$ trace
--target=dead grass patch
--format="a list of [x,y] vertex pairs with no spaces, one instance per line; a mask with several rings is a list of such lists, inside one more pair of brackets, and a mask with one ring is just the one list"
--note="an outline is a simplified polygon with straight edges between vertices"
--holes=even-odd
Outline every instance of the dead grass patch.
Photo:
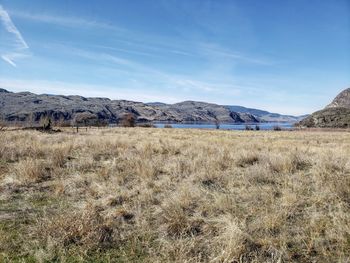
[[231,131],[127,128],[93,129],[75,135],[68,129],[56,134],[49,134],[32,131],[14,131],[3,133],[0,139],[0,261],[13,262],[192,262],[345,262],[350,260],[349,230],[350,220],[350,133],[306,132]]

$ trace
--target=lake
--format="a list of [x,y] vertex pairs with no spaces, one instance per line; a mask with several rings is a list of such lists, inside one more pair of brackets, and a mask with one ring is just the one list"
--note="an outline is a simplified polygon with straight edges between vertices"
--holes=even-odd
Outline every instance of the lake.
[[[272,130],[275,128],[274,127],[278,126],[285,130],[288,130],[293,128],[294,122],[292,123],[282,123],[271,122],[267,123],[258,123],[230,124],[220,124],[220,129],[225,130],[245,130],[247,125],[254,129],[257,124],[260,128],[260,130]],[[159,128],[164,128],[165,125],[169,124],[174,128],[181,128],[188,129],[186,128],[207,129],[216,129],[216,128],[215,124],[199,123],[155,123],[154,125]]]

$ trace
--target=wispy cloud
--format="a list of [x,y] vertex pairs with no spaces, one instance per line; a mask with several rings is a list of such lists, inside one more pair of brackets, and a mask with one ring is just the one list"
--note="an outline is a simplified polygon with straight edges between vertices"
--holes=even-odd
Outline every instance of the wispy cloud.
[[101,28],[110,30],[112,29],[120,31],[124,31],[124,29],[111,24],[106,23],[98,21],[75,17],[63,16],[54,15],[50,14],[39,14],[31,13],[20,11],[11,11],[10,13],[12,16],[37,22],[44,23],[53,24],[61,26],[70,27],[90,28],[92,27],[97,28]]
[[219,94],[223,92],[228,95],[232,96],[233,95],[239,95],[241,92],[240,87],[236,86],[229,82],[216,81],[214,82],[210,81],[206,81],[185,77],[187,76],[169,76],[170,80],[178,87],[183,89],[184,90],[189,90],[202,92],[214,94]]
[[[13,17],[24,19],[39,23],[45,23],[75,29],[96,29],[107,30],[106,38],[113,40],[114,46],[105,45],[95,45],[95,47],[118,52],[122,52],[128,54],[157,57],[172,56],[191,57],[195,59],[205,59],[209,58],[215,60],[212,62],[220,64],[224,60],[231,60],[231,63],[255,64],[256,65],[265,66],[274,64],[270,59],[257,57],[234,50],[228,49],[221,46],[217,43],[203,43],[187,36],[182,36],[181,38],[171,37],[167,37],[156,35],[145,34],[142,32],[136,32],[127,28],[110,23],[81,17],[77,17],[63,16],[55,14],[43,14],[33,13],[16,10],[11,10],[10,13]],[[90,45],[87,42],[86,46]]]
[[157,55],[156,54],[149,52],[145,52],[137,50],[130,49],[124,48],[113,47],[104,45],[88,45],[91,47],[95,47],[104,50],[120,52],[129,54],[140,55],[149,57],[153,57]]
[[8,54],[1,55],[1,58],[5,61],[7,62],[14,67],[17,67],[14,61],[18,59],[28,57],[28,55],[19,53],[6,53]]
[[233,51],[222,47],[215,43],[199,43],[199,51],[204,55],[214,57],[215,59],[219,58],[224,59],[231,59],[239,62],[264,66],[269,66],[274,64],[274,62],[270,59],[258,57],[254,57],[250,55],[247,55],[237,51]]
[[2,55],[1,58],[5,61],[7,62],[14,67],[16,67],[16,65],[13,61],[13,59],[7,55]]
[[[136,88],[141,87],[149,89],[149,88],[162,87],[162,90],[172,91],[177,90],[188,96],[195,93],[210,94],[220,94],[223,92],[231,96],[235,96],[241,93],[241,90],[239,86],[235,85],[231,78],[224,78],[220,76],[217,78],[207,78],[207,73],[197,75],[185,73],[183,74],[176,74],[133,59],[129,59],[113,54],[79,48],[75,48],[59,44],[50,47],[63,53],[70,58],[80,58],[87,60],[92,61],[96,71],[98,71],[100,75],[106,76],[110,76],[110,79],[114,79],[116,75],[123,75],[123,81],[125,81],[131,86]],[[131,79],[138,80],[132,83]],[[138,86],[134,86],[137,81]]]
[[102,52],[95,52],[82,49],[78,48],[73,48],[71,47],[69,48],[61,46],[61,52],[65,52],[71,55],[72,56],[76,56],[87,59],[102,62],[111,62],[119,65],[126,66],[134,66],[135,63],[127,59],[122,58],[117,56]]
[[[111,99],[118,99],[147,102],[154,101],[164,101],[170,103],[178,102],[185,99],[181,97],[163,95],[158,92],[151,92],[145,93],[127,88],[128,89],[115,86],[98,85],[94,85],[83,83],[72,83],[56,81],[21,79],[8,79],[0,78],[0,87],[13,92],[18,92],[29,91],[38,94],[46,94],[69,95],[79,95],[89,97],[107,97]],[[117,94],[122,94],[122,97],[118,96]]]
[[7,32],[14,36],[13,51],[9,52],[7,51],[3,53],[5,54],[1,54],[1,58],[8,63],[13,66],[16,67],[16,65],[15,60],[22,57],[26,56],[24,51],[30,48],[22,36],[20,32],[16,27],[12,21],[11,18],[6,10],[0,4],[0,18],[4,27]]

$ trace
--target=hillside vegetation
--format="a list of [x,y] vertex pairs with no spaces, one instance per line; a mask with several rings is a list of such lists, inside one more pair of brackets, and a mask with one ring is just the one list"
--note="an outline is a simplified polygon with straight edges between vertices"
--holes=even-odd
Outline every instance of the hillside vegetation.
[[350,132],[232,131],[130,128],[88,129],[78,134],[68,129],[61,133],[47,134],[34,131],[4,131],[0,137],[0,262],[348,262],[350,258]]
[[336,107],[332,108],[326,108],[320,111],[315,112],[311,116],[306,118],[302,121],[301,120],[302,125],[308,127],[331,128],[349,128],[350,126],[350,108]]

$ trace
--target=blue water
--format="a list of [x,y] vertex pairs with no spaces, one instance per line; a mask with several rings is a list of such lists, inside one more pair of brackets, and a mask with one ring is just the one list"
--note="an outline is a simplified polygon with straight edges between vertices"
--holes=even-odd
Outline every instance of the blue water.
[[[257,124],[260,128],[260,130],[272,130],[277,126],[284,130],[288,130],[293,128],[294,123],[278,123],[275,122],[271,123],[261,123],[239,124],[222,124],[220,125],[220,129],[225,130],[245,130],[247,125],[254,129]],[[173,128],[181,128],[188,129],[186,128],[206,129],[216,129],[216,128],[215,124],[195,123],[186,124],[184,123],[155,123],[154,125],[159,128],[164,128],[164,125],[170,124]]]

